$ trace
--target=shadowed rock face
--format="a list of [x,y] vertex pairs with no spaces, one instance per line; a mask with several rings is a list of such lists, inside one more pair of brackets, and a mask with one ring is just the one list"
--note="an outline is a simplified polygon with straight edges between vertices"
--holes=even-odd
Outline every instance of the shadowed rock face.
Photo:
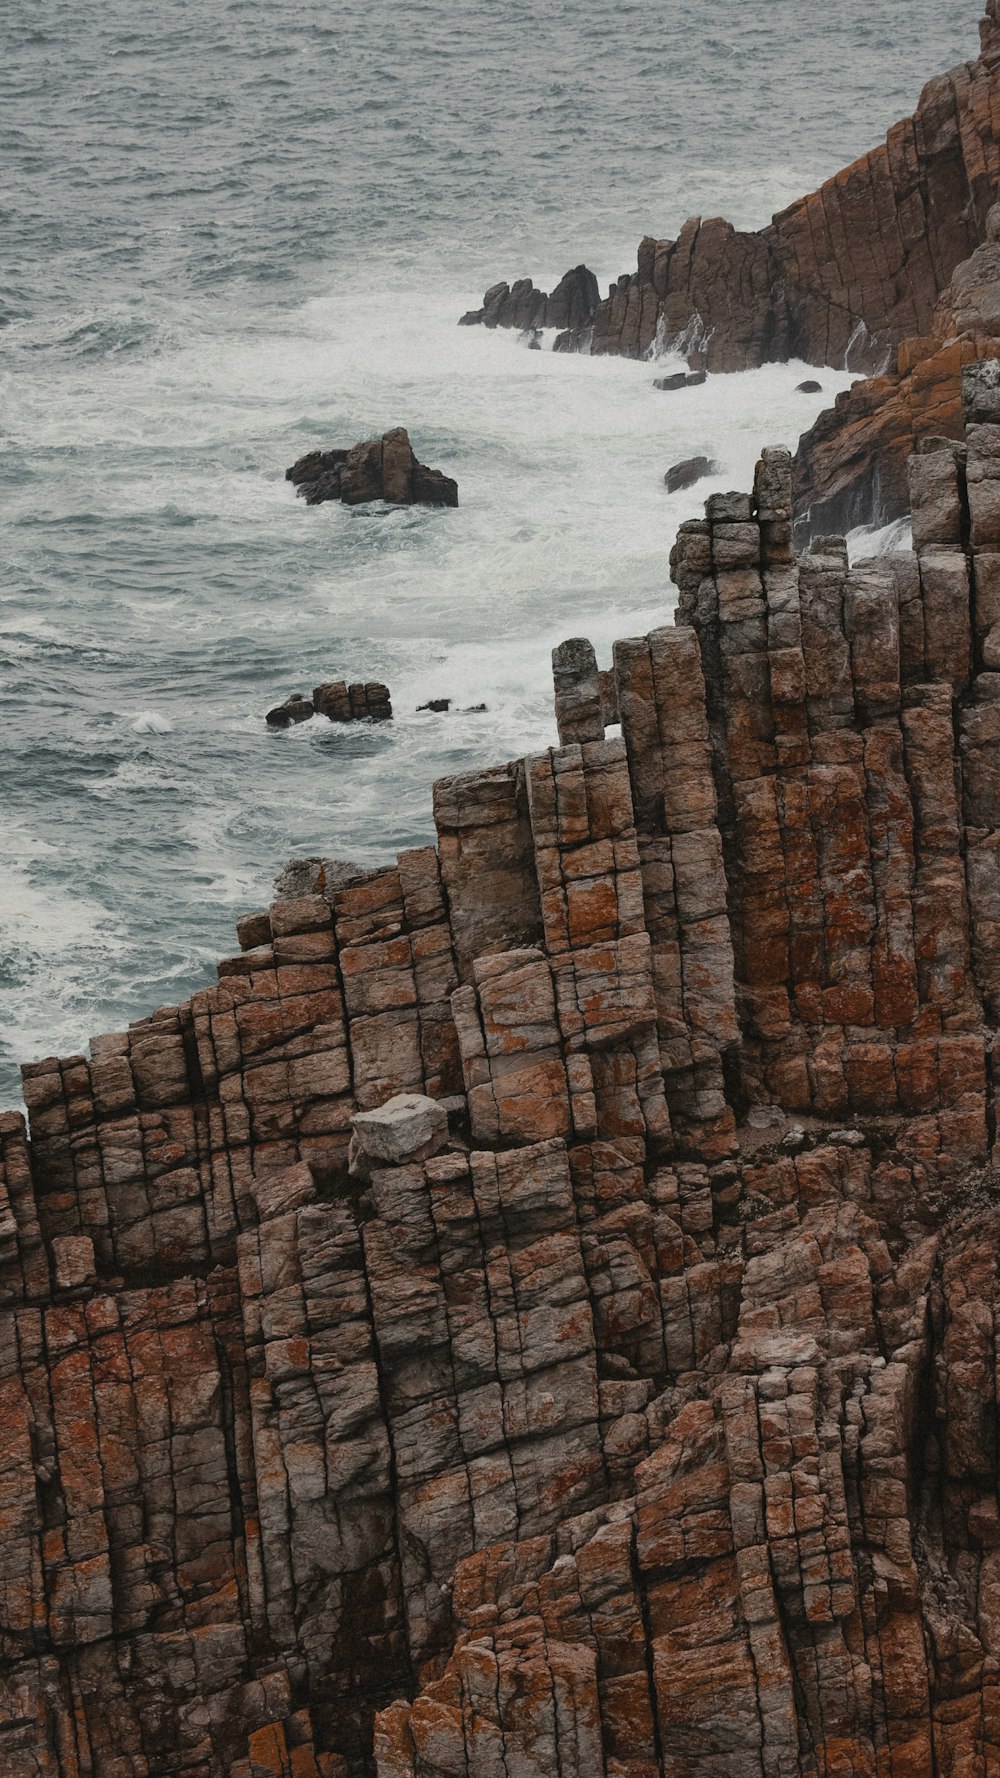
[[858,524],[887,522],[908,511],[907,461],[921,439],[935,435],[962,439],[962,368],[979,360],[1000,358],[1000,206],[994,206],[987,219],[985,243],[960,265],[936,306],[928,336],[908,339],[899,348],[894,369],[886,375],[856,384],[843,394],[800,441],[796,460],[795,493],[803,530],[849,529]]
[[748,1778],[881,1772],[988,1778],[1000,1751],[997,1697],[999,1184],[992,1166],[1000,974],[1000,390],[989,366],[969,379],[965,443],[922,452],[910,467],[916,552],[850,570],[840,538],[792,557],[790,455],[764,451],[752,494],[714,495],[676,541],[677,624],[615,645],[612,686],[583,638],[556,651],[558,745],[539,756],[441,781],[433,794],[438,840],[376,871],[312,860],[265,913],[245,917],[216,985],[72,1056],[24,1069],[28,1118],[0,1116],[0,1770],[6,1778],[438,1778],[442,1777]]

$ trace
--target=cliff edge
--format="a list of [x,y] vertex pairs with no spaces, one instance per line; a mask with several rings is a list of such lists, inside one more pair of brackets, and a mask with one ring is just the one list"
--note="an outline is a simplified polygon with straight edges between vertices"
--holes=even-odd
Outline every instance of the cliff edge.
[[[1000,955],[1000,385],[990,364],[967,371],[967,435],[910,463],[915,552],[851,569],[839,539],[794,559],[790,455],[765,450],[752,494],[715,496],[677,539],[677,624],[615,645],[620,734],[606,733],[597,661],[581,639],[555,651],[557,745],[536,757],[441,781],[433,794],[438,841],[367,874],[326,866],[305,894],[240,922],[241,953],[219,965],[219,984],[73,1056],[24,1069],[29,1119],[0,1117],[0,1768],[7,1778],[554,1778],[751,1778],[842,1773],[987,1778],[1000,1760],[999,1177],[993,1166]],[[436,1100],[434,1148],[351,1150],[352,1119],[403,1092]]]

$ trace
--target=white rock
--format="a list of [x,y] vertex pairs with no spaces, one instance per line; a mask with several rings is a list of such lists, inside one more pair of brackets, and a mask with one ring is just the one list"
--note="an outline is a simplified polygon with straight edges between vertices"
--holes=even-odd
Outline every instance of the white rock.
[[356,1113],[351,1120],[355,1135],[353,1147],[370,1162],[383,1165],[394,1165],[427,1158],[440,1150],[448,1141],[448,1117],[443,1105],[427,1096],[414,1093],[397,1094],[375,1110]]

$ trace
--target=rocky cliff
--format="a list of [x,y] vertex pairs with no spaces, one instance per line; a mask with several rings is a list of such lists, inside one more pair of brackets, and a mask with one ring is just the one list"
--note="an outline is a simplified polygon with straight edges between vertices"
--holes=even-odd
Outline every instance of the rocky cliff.
[[928,336],[906,339],[897,351],[894,368],[880,376],[853,384],[799,441],[795,473],[796,504],[804,530],[850,529],[859,524],[883,524],[908,510],[907,460],[921,438],[937,435],[960,440],[963,432],[962,375],[964,366],[979,359],[1000,357],[1000,205],[992,207],[986,222],[986,240],[957,270],[935,309]]
[[[583,641],[555,651],[557,746],[538,756],[440,782],[433,793],[438,841],[370,874],[320,868],[309,892],[245,919],[217,985],[73,1056],[24,1069],[28,1117],[0,1117],[0,1769],[6,1778],[749,1778],[842,1773],[987,1778],[1000,1764],[1000,1177],[993,1171],[1000,952],[1000,382],[990,366],[971,372],[965,445],[919,453],[910,466],[916,552],[851,570],[839,539],[792,557],[790,456],[766,450],[751,494],[719,496],[677,538],[677,623],[615,646],[612,689]],[[414,1091],[437,1101],[438,1141],[357,1161],[351,1120]],[[604,733],[615,691],[622,733]]]
[[[902,341],[929,336],[936,305],[956,269],[983,242],[987,213],[1000,192],[1000,2],[988,0],[978,59],[929,81],[913,116],[894,125],[883,144],[777,216],[762,231],[740,232],[722,218],[691,218],[675,240],[646,237],[639,246],[636,272],[620,276],[604,301],[578,321],[560,316],[548,323],[570,329],[566,340],[594,353],[642,357],[656,345],[682,349],[693,368],[733,372],[795,357],[872,374],[889,368]],[[521,326],[545,324],[545,300],[525,279],[512,288],[496,285],[464,320]]]

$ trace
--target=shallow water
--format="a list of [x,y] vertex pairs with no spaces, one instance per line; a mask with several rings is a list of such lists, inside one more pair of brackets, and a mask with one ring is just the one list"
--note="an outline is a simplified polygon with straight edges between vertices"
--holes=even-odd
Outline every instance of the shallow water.
[[[239,912],[267,904],[272,873],[289,854],[322,851],[373,863],[429,836],[433,778],[553,740],[547,652],[563,635],[589,633],[607,661],[612,639],[667,619],[672,602],[665,561],[676,526],[716,486],[746,486],[761,443],[793,442],[848,377],[824,371],[821,397],[795,394],[803,366],[776,367],[669,395],[653,391],[650,366],[527,352],[515,338],[455,327],[489,281],[527,273],[546,286],[582,258],[606,281],[631,265],[642,233],[672,234],[695,208],[753,226],[873,142],[915,101],[923,78],[976,51],[976,8],[921,0],[839,1],[831,19],[796,0],[777,0],[763,13],[720,0],[614,7],[583,0],[536,9],[512,0],[339,5],[160,0],[140,18],[125,0],[7,0],[0,91],[7,270],[0,275],[0,470],[3,847],[0,851],[0,1104],[18,1098],[15,1060],[68,1050],[212,979]],[[306,509],[282,478],[285,466],[313,444],[345,443],[405,423],[422,459],[459,478],[458,512]],[[398,714],[391,726],[267,732],[262,713],[289,691],[336,676],[386,679]],[[688,494],[665,496],[663,470],[700,450],[718,459],[719,475]],[[417,715],[416,704],[443,694],[486,714]]]

